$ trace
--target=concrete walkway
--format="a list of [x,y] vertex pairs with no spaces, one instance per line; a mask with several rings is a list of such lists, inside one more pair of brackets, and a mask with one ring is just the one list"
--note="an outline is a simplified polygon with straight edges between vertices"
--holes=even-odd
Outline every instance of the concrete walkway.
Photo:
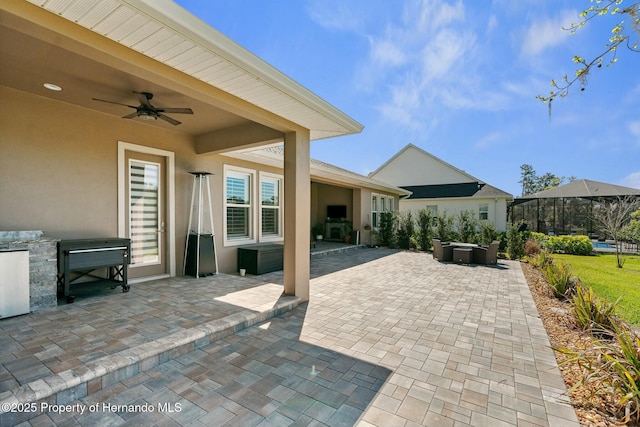
[[[189,352],[164,353],[153,362],[118,371],[94,390],[90,380],[75,400],[72,393],[35,401],[37,413],[22,425],[190,425],[285,426],[289,425],[370,426],[579,426],[574,410],[566,403],[566,389],[519,264],[503,260],[495,267],[443,264],[433,260],[430,254],[372,249],[358,250],[312,258],[311,300],[264,322],[216,340],[202,341]],[[283,281],[280,272],[257,277],[232,280],[261,281],[266,290]],[[228,293],[229,305],[239,304],[241,294]],[[2,427],[19,417],[0,416]],[[258,300],[252,312],[260,313]]]

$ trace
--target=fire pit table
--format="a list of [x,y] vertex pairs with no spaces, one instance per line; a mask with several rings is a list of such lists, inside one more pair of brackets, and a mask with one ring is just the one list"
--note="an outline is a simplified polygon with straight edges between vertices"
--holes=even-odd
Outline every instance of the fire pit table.
[[473,249],[470,247],[453,247],[453,260],[455,263],[470,264],[472,263],[472,259]]

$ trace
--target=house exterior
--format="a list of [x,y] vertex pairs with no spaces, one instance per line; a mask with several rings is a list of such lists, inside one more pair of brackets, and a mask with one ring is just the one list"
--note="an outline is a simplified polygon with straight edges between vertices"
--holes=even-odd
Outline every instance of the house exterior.
[[[371,226],[372,220],[377,214],[376,205],[380,205],[380,210],[393,212],[397,208],[401,197],[408,197],[411,193],[407,190],[350,171],[312,158],[310,164],[310,193],[311,197],[310,218],[310,223],[312,227],[320,225],[324,231],[323,236],[329,240],[336,240],[335,229],[342,223],[348,223],[350,227],[359,232],[360,238],[360,243],[371,243],[371,237],[367,225]],[[225,157],[252,163],[254,167],[282,169],[284,158],[284,151],[282,146],[275,146],[266,148],[241,150],[224,154]],[[345,213],[338,214],[331,211],[341,211]],[[372,200],[381,202],[372,204]],[[273,239],[278,241],[282,237]]]
[[[134,247],[144,248],[128,271],[132,281],[181,275],[195,170],[209,172],[217,256],[220,272],[235,272],[237,247],[245,243],[279,241],[284,243],[284,292],[308,300],[310,217],[319,220],[325,185],[342,188],[332,203],[349,203],[355,227],[363,223],[361,211],[372,189],[319,172],[310,186],[310,141],[356,133],[363,129],[359,123],[168,0],[72,0],[61,2],[6,0],[0,4],[0,99],[0,230],[41,230],[51,239],[114,237],[132,238]],[[280,164],[260,162],[242,156],[242,151],[275,144],[283,146]],[[155,201],[137,218],[134,205],[145,191]]]
[[470,211],[475,213],[479,219],[491,221],[498,231],[505,231],[507,227],[507,204],[514,199],[512,195],[488,184],[421,149],[412,144],[408,144],[401,150],[376,170],[369,174],[370,178],[383,181],[411,192],[410,196],[400,199],[399,210],[416,212],[425,208],[429,208],[435,213],[445,213],[452,216],[462,211]]

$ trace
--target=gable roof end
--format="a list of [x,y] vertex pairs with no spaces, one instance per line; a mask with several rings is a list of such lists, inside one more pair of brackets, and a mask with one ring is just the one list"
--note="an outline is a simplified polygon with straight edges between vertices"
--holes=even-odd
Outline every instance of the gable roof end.
[[483,181],[460,169],[432,154],[418,147],[413,144],[409,143],[403,148],[373,172],[369,173],[369,177],[373,176],[382,170],[403,154],[405,152],[411,149],[417,151],[421,154],[427,156],[432,159],[453,170],[467,177],[470,181],[475,182],[483,183]]

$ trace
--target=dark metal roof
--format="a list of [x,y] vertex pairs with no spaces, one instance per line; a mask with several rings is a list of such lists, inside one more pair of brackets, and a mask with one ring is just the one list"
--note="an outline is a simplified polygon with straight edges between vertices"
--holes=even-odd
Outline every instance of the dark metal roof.
[[593,199],[617,197],[622,197],[630,195],[640,196],[640,189],[637,189],[589,180],[584,179],[574,181],[564,185],[555,187],[536,193],[516,198],[514,203],[522,203],[531,200],[553,198],[576,198]]
[[468,197],[503,197],[512,198],[511,195],[487,184],[476,182],[469,182],[467,183],[427,185],[403,186],[400,187],[412,192],[412,195],[407,198],[408,200],[415,199],[449,198]]

